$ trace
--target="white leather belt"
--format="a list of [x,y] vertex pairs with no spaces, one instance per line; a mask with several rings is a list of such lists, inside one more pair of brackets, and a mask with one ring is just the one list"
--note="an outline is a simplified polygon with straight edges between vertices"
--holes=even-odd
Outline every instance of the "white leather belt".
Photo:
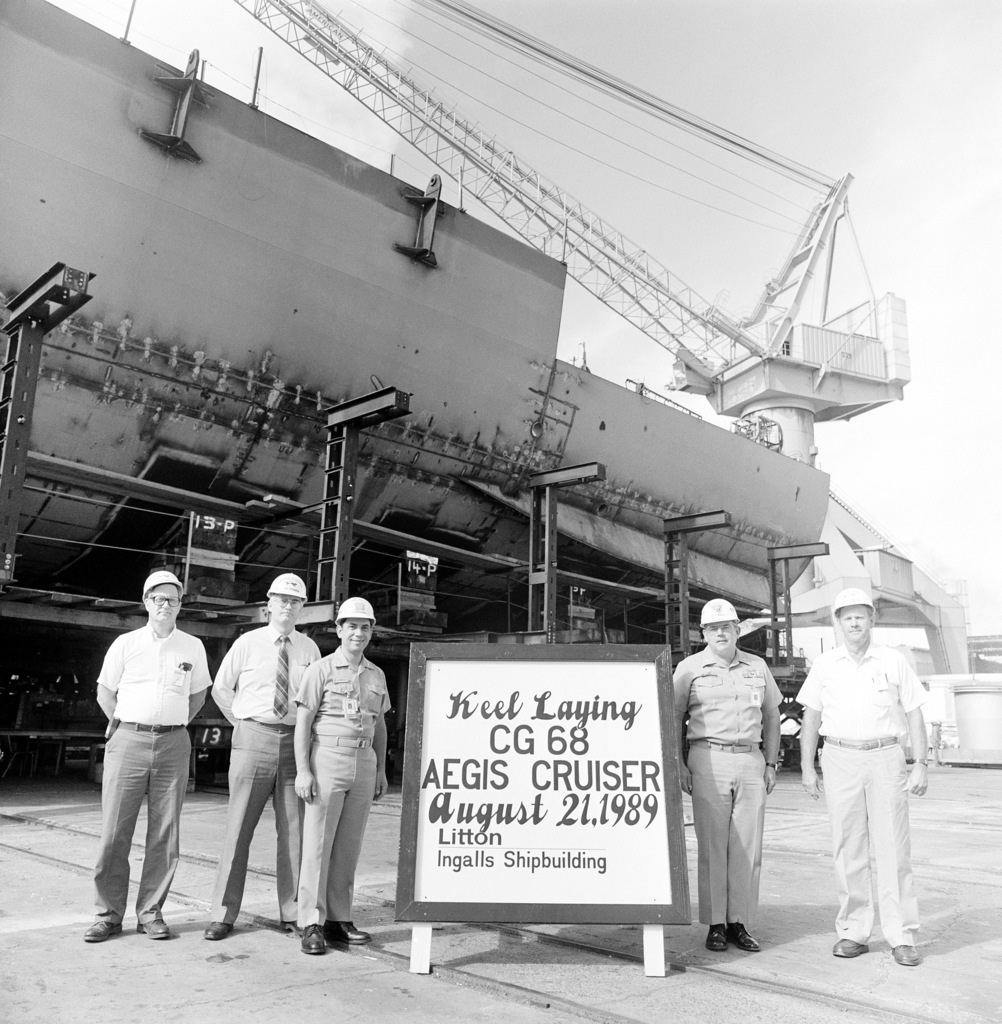
[[853,741],[825,736],[825,744],[831,744],[840,748],[855,750],[868,750],[879,749],[895,745],[897,745],[899,741],[897,737],[886,737],[872,740],[860,741]]

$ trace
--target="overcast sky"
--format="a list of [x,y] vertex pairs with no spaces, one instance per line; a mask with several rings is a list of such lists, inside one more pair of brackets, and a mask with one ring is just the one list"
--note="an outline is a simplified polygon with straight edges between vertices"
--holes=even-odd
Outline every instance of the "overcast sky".
[[[906,300],[913,380],[903,400],[843,424],[818,425],[819,462],[838,490],[921,565],[943,581],[966,580],[973,633],[1002,633],[1002,531],[999,527],[1002,467],[998,402],[1002,373],[995,298],[1002,253],[1002,73],[997,51],[1002,34],[1002,3],[990,0],[475,0],[478,7],[668,101],[834,179],[851,172],[850,212],[875,294],[893,292]],[[410,0],[342,0],[329,4],[381,48],[412,63],[415,76],[650,253],[704,296],[740,316],[781,264],[812,196],[806,189],[763,173],[546,71],[542,80],[523,68],[528,64]],[[230,0],[138,0],[129,35],[133,44],[183,68],[189,49],[200,48],[209,85],[249,99],[256,47],[265,46],[262,109],[386,169],[421,187],[433,171],[423,159]],[[616,382],[637,379],[662,392],[671,377],[671,356],[570,283],[558,352],[579,360],[584,342],[590,369]],[[128,0],[58,0],[58,5],[121,37],[130,6]],[[844,280],[845,297],[865,279],[857,272]],[[683,401],[709,418],[706,400],[690,398]]]

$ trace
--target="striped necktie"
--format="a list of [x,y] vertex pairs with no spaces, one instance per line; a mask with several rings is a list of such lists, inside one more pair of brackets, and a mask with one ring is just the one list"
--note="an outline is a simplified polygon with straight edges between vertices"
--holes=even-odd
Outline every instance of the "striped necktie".
[[279,646],[274,707],[275,715],[280,719],[285,717],[289,708],[289,673],[288,636],[281,636],[277,642]]

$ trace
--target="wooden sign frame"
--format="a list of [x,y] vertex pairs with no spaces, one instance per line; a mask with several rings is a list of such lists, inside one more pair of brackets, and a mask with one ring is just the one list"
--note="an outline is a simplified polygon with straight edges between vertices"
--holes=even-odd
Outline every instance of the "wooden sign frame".
[[[519,645],[428,643],[411,646],[396,920],[412,922],[498,922],[639,924],[645,926],[645,958],[656,927],[661,943],[663,970],[663,925],[691,923],[670,656],[662,645]],[[442,819],[441,807],[456,809],[462,800],[504,800],[497,792],[512,774],[524,780],[531,761],[534,785],[545,791],[517,805],[530,820],[498,826],[499,834],[519,833],[518,847],[529,849],[537,819],[548,815],[547,836],[557,835],[553,822],[575,825],[558,833],[569,849],[602,849],[605,841],[622,850],[647,843],[658,854],[638,872],[635,859],[625,879],[602,879],[614,891],[658,892],[654,899],[595,900],[585,871],[566,881],[562,901],[539,899],[540,881],[516,872],[480,872],[491,883],[456,885],[464,899],[443,898],[442,871],[431,867],[432,831]],[[629,761],[595,761],[590,811],[583,811],[585,791],[572,794],[568,764],[581,759],[590,734],[596,759],[604,748],[612,759],[628,750]],[[447,856],[466,854],[472,878],[486,855],[478,846],[449,850]],[[516,727],[534,743],[534,753],[520,760],[511,745]],[[584,707],[585,718],[560,718],[558,700],[575,695],[564,707]],[[518,878],[535,893],[528,899],[511,898]],[[471,759],[455,756],[468,729]],[[550,781],[550,772],[563,773],[560,793]],[[564,745],[581,725],[577,732],[577,754]],[[463,785],[464,762],[477,786]],[[628,820],[622,816],[628,797],[615,789],[630,790]],[[495,729],[508,745],[489,749],[497,744]],[[429,706],[440,723],[427,721]],[[551,858],[565,855],[547,846]],[[493,792],[485,788],[491,771]]]

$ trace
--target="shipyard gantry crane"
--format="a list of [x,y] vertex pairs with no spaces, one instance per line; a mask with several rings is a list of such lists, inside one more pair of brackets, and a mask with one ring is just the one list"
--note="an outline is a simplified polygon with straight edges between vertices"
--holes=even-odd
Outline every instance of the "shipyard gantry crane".
[[[780,273],[768,282],[750,316],[737,320],[701,297],[651,255],[456,111],[447,107],[319,4],[308,0],[235,0],[240,6],[368,108],[535,248],[565,263],[571,277],[674,356],[674,384],[678,389],[705,395],[717,413],[738,418],[737,429],[748,436],[779,436],[784,454],[814,462],[814,421],[847,418],[900,397],[910,377],[904,302],[891,294],[878,301],[873,297],[838,317],[827,316],[835,228],[847,215],[846,198],[852,177],[829,182],[790,162],[786,171],[828,191],[808,218]],[[802,308],[815,279],[822,285],[822,323],[811,326],[800,321]],[[466,4],[451,0],[446,5],[454,14],[472,11]]]

